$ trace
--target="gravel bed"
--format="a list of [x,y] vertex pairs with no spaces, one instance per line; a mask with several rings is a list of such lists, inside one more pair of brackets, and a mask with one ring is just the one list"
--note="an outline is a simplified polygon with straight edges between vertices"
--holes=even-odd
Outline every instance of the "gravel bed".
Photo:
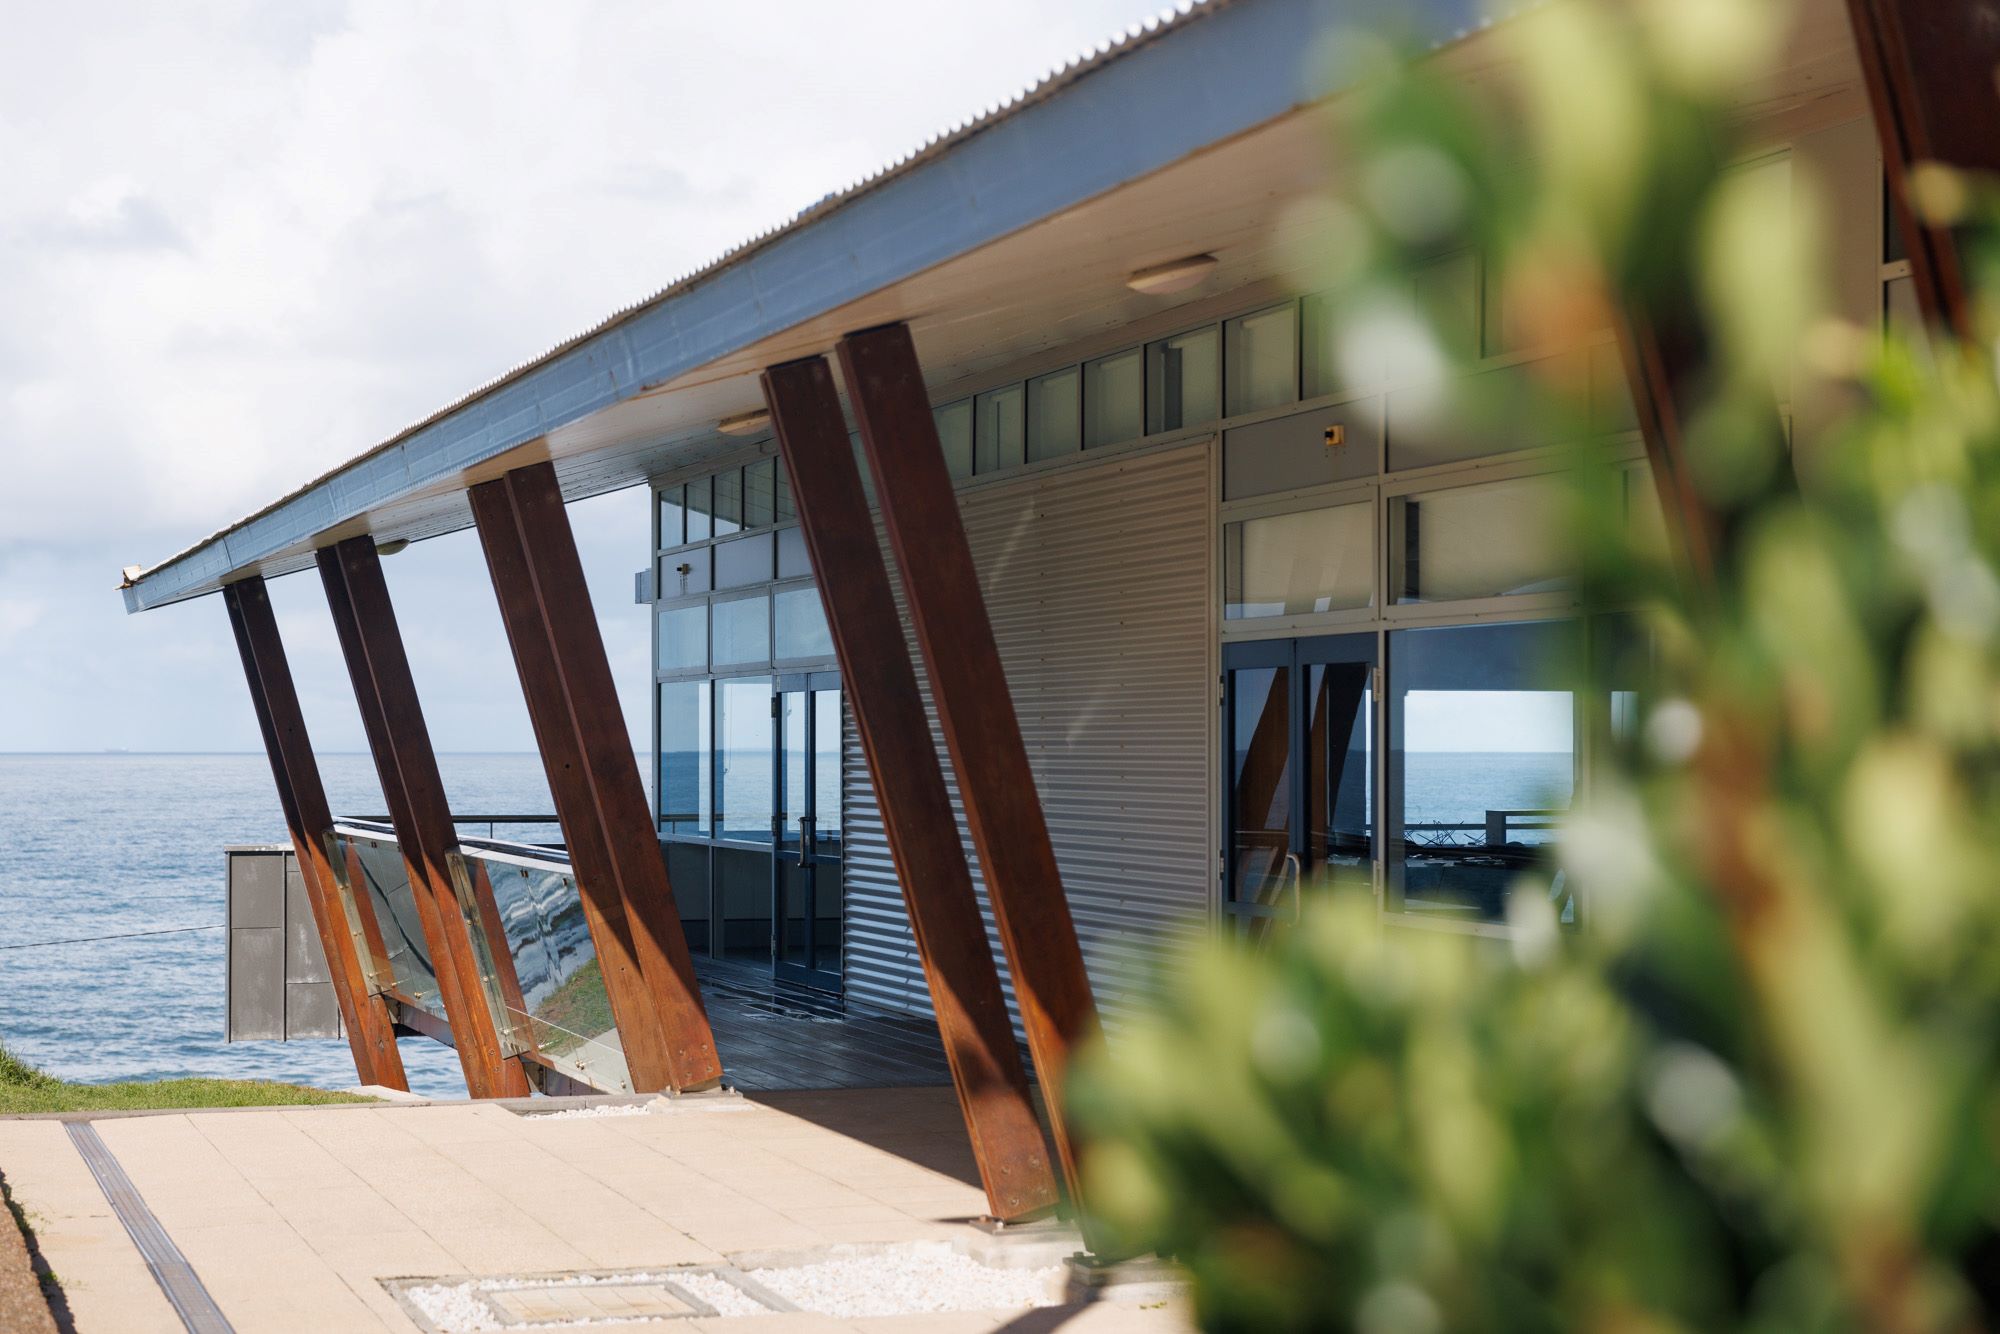
[[[1028,1269],[988,1267],[941,1242],[923,1242],[804,1263],[761,1267],[745,1271],[753,1283],[805,1311],[838,1318],[886,1316],[958,1311],[1005,1310],[1052,1305],[1060,1301],[1062,1267]],[[478,1294],[484,1292],[667,1280],[713,1308],[721,1318],[772,1314],[770,1308],[728,1280],[706,1269],[691,1268],[558,1278],[492,1278],[404,1287],[401,1292],[442,1334],[478,1334],[516,1328],[542,1330],[593,1328],[629,1323],[671,1323],[666,1321],[605,1321],[517,1326],[503,1323]]]
[[871,1254],[847,1256],[807,1264],[747,1270],[753,1280],[806,1311],[845,1318],[973,1310],[993,1310],[1055,1305],[1062,1268],[1005,1269],[986,1266],[941,1242],[923,1242]]

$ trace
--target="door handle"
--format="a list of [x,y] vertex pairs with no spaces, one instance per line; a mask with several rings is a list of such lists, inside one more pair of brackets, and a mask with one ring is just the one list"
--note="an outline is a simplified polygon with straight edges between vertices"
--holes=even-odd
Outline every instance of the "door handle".
[[[1289,871],[1292,891],[1292,922],[1295,926],[1302,918],[1302,862],[1298,854],[1287,852],[1285,859],[1285,864]],[[1284,889],[1281,882],[1280,893]]]
[[810,865],[813,847],[816,837],[816,816],[802,816],[798,822],[800,841],[798,865],[803,868]]

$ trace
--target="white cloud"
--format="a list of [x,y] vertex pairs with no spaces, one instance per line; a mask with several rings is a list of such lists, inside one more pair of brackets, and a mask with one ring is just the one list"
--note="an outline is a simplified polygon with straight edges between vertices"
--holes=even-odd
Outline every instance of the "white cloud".
[[[280,6],[224,0],[197,6],[26,7],[13,14],[0,57],[0,160],[9,163],[0,222],[0,598],[46,605],[28,662],[11,634],[0,649],[0,747],[196,748],[254,743],[220,608],[203,606],[125,619],[110,586],[120,566],[156,561],[873,168],[1148,11],[1144,0],[1026,0],[1018,5],[585,3],[464,6],[379,0]],[[417,668],[456,668],[451,627],[479,566],[431,543],[403,559],[458,581],[427,627]],[[504,652],[478,664],[486,690],[460,672],[465,734],[436,726],[440,745],[495,744],[474,706],[515,692]],[[644,505],[623,501],[629,545],[595,544],[593,573],[614,591],[643,557]],[[645,627],[627,600],[610,633],[621,665],[643,661]],[[324,615],[308,579],[299,616]],[[524,719],[502,740],[527,745]]]

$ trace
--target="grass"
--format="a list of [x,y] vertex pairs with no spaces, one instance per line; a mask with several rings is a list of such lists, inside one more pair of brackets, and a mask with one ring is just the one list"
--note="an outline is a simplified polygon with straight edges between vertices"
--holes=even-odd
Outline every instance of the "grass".
[[336,1104],[373,1101],[367,1097],[278,1082],[200,1078],[179,1078],[154,1081],[96,1084],[67,1082],[48,1075],[0,1048],[0,1115],[11,1114],[86,1111],[113,1111]]

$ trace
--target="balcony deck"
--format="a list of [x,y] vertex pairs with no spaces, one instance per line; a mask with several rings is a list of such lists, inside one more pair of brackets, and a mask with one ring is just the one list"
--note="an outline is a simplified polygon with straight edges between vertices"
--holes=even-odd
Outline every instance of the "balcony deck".
[[951,1075],[934,1021],[890,1012],[775,980],[767,967],[702,958],[695,965],[717,1045],[731,1084],[748,1091],[947,1086]]

